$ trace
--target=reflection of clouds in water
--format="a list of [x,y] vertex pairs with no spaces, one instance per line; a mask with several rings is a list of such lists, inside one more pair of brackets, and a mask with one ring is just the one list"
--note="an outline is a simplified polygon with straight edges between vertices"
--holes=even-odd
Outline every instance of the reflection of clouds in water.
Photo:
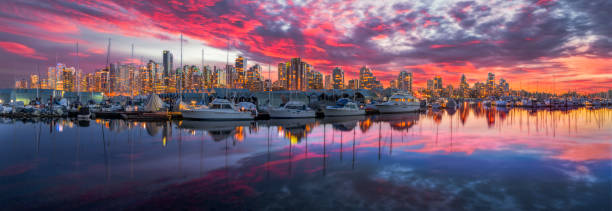
[[584,165],[566,163],[561,165],[562,168],[556,168],[565,175],[567,175],[569,179],[574,180],[572,181],[582,182],[591,183],[595,183],[599,180],[593,175],[588,167]]
[[404,186],[414,190],[413,194],[422,194],[427,195],[433,192],[441,194],[440,200],[428,202],[439,208],[450,209],[464,208],[468,210],[477,209],[482,209],[483,207],[494,208],[497,210],[519,210],[518,204],[513,196],[509,195],[505,187],[495,186],[489,185],[490,181],[478,179],[467,181],[446,176],[442,178],[435,176],[426,176],[414,169],[414,168],[403,166],[399,164],[393,164],[384,167],[372,176],[372,180],[379,181],[387,181],[398,187]]

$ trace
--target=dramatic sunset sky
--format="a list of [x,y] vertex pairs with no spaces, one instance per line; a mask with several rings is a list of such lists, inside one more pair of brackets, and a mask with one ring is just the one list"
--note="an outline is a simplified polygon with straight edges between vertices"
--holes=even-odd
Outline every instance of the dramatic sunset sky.
[[112,39],[111,62],[128,62],[130,58],[130,44],[135,44],[135,60],[152,59],[161,62],[161,50],[168,49],[174,53],[176,68],[179,63],[179,33],[184,33],[184,64],[200,64],[201,49],[205,48],[205,63],[213,65],[225,64],[229,39],[230,61],[238,55],[245,55],[251,64],[273,65],[272,79],[276,78],[276,64],[294,57],[301,57],[327,75],[334,66],[343,66],[349,79],[356,77],[360,65],[369,65],[386,86],[403,69],[414,73],[416,87],[424,86],[426,80],[440,74],[446,84],[451,83],[456,87],[461,73],[465,73],[470,83],[484,80],[488,71],[508,80],[514,89],[523,88],[544,90],[564,92],[569,89],[585,92],[603,91],[612,87],[612,0],[522,0],[518,1],[496,0],[454,1],[393,1],[385,0],[363,1],[341,0],[336,1],[316,0],[291,1],[239,0],[182,1],[60,0],[3,0],[0,9],[0,87],[12,87],[14,80],[36,72],[37,63],[42,73],[57,60],[72,66],[76,65],[75,42],[79,42],[80,56],[79,63],[84,72],[92,72],[106,64],[106,46],[108,38]]

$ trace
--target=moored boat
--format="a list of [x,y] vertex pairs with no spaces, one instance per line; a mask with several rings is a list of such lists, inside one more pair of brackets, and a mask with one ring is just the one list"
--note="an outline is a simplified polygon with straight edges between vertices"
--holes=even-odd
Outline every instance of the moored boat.
[[289,101],[280,107],[276,108],[271,108],[269,111],[270,118],[312,118],[316,116],[316,112],[308,107],[306,104],[300,101]]
[[324,108],[324,115],[327,116],[345,116],[364,115],[366,111],[362,109],[355,103],[346,98],[340,98],[336,103],[336,105],[332,106],[328,106]]
[[204,107],[182,110],[181,111],[183,118],[189,119],[206,120],[251,120],[255,118],[256,114],[251,111],[244,110],[238,109],[231,102],[226,99],[214,99],[208,107]]
[[391,96],[387,102],[381,103],[376,105],[376,106],[380,113],[394,113],[411,112],[418,111],[420,107],[420,103],[410,94],[405,94],[399,93]]

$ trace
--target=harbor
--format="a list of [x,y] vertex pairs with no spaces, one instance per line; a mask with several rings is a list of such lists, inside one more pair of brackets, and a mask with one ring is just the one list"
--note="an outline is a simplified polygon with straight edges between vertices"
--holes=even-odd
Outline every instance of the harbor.
[[[45,118],[62,117],[77,117],[81,108],[86,108],[90,118],[121,119],[143,121],[160,121],[178,119],[220,120],[222,116],[229,119],[227,112],[238,114],[246,113],[241,117],[236,117],[235,120],[247,119],[292,118],[362,115],[368,114],[389,113],[422,112],[428,109],[457,109],[464,106],[477,104],[485,107],[508,108],[544,109],[549,110],[568,110],[580,108],[603,108],[612,106],[612,99],[602,98],[576,97],[566,98],[558,97],[542,98],[510,96],[496,99],[492,97],[480,99],[468,98],[438,98],[416,99],[412,95],[399,92],[376,93],[371,90],[342,90],[299,92],[279,91],[251,93],[247,90],[213,89],[198,93],[185,93],[181,95],[175,93],[132,97],[121,96],[117,97],[102,97],[101,93],[93,95],[83,103],[73,93],[54,98],[50,96],[45,99],[40,97],[24,100],[34,92],[39,90],[21,90],[1,99],[3,103],[0,108],[0,117],[25,118],[41,117]],[[292,110],[286,108],[287,103],[294,106],[294,110],[312,111],[308,116],[270,116],[271,111],[276,114],[285,110]],[[221,108],[222,104],[228,105],[224,114],[218,114],[212,113],[210,117],[204,118],[193,116],[194,112],[217,107]],[[185,118],[182,113],[190,113]]]

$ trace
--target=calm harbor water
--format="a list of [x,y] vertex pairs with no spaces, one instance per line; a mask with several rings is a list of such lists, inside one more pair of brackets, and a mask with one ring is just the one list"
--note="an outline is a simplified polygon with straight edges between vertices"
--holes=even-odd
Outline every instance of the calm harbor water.
[[0,200],[3,209],[201,209],[235,209],[260,210],[267,209],[322,210],[326,209],[417,210],[612,210],[612,108],[593,109],[581,108],[564,111],[483,108],[473,106],[465,109],[430,111],[418,114],[381,115],[340,118],[219,122],[178,121],[166,122],[128,122],[120,120],[98,120],[82,123],[71,120],[23,120],[0,119],[0,155]]

